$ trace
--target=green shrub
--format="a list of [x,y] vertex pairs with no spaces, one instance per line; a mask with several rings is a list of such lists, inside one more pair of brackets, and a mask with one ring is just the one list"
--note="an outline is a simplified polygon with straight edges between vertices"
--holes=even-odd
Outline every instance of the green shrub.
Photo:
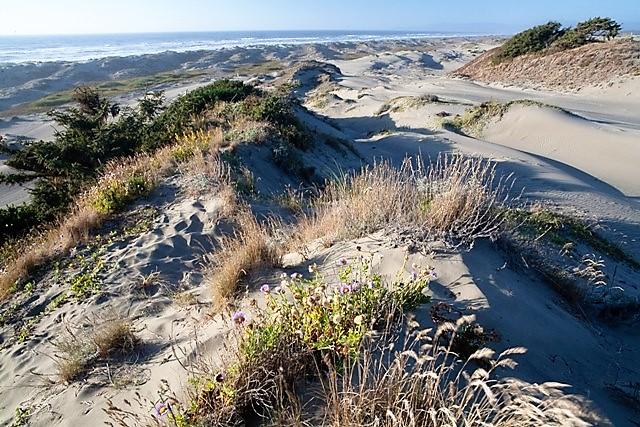
[[[219,101],[231,102],[240,101],[255,92],[254,88],[235,81],[219,80],[212,84],[196,89],[177,99],[166,109],[161,108],[164,101],[162,93],[147,93],[138,103],[135,109],[123,108],[102,97],[98,91],[85,87],[78,88],[73,95],[77,105],[66,110],[49,113],[61,129],[55,133],[55,141],[38,141],[27,144],[23,149],[11,153],[7,164],[21,170],[33,172],[39,179],[32,193],[30,205],[0,209],[0,243],[12,237],[20,236],[30,229],[54,219],[68,209],[73,198],[87,187],[110,160],[132,155],[142,151],[151,151],[173,142],[176,138],[194,127],[196,116]],[[101,212],[111,212],[120,208],[119,190],[115,188],[106,191],[103,199],[98,202]],[[178,161],[190,155],[186,152],[175,153]],[[0,181],[7,182],[14,178],[5,176]],[[129,188],[125,193],[134,194],[134,188]]]
[[585,35],[579,32],[574,29],[570,29],[565,32],[563,36],[559,38],[554,42],[552,46],[554,50],[559,51],[571,49],[582,46],[589,43]]
[[565,31],[560,23],[551,21],[548,23],[534,27],[517,34],[503,44],[493,58],[495,62],[500,62],[530,53],[538,52],[549,47],[553,42],[563,35]]
[[274,126],[279,136],[285,141],[297,148],[306,149],[310,147],[310,140],[303,130],[291,107],[291,102],[284,96],[277,94],[269,94],[261,96],[255,96],[248,98],[244,103],[243,108],[246,114],[254,120],[267,122]]
[[92,203],[96,210],[103,214],[108,214],[120,211],[129,203],[139,197],[148,193],[151,187],[146,177],[139,175],[133,175],[125,181],[115,179],[109,182],[104,188],[100,189],[94,197]]

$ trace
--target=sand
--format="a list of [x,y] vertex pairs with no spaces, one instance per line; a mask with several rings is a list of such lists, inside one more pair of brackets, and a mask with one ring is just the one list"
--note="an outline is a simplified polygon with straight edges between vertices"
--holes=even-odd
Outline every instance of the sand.
[[[397,164],[408,156],[434,157],[443,152],[458,152],[496,161],[498,173],[516,175],[514,195],[522,193],[529,203],[546,202],[565,212],[600,220],[602,232],[631,255],[640,258],[640,170],[636,167],[640,150],[640,98],[636,79],[606,88],[586,88],[579,93],[551,92],[476,83],[449,77],[447,73],[475,56],[473,52],[491,47],[490,41],[451,40],[408,45],[376,43],[354,46],[310,46],[271,48],[208,54],[194,52],[192,62],[204,64],[216,57],[218,70],[265,57],[293,61],[324,61],[333,66],[309,62],[307,68],[260,76],[259,81],[268,82],[280,77],[300,80],[295,93],[312,112],[297,111],[298,116],[320,140],[326,136],[352,141],[357,153],[341,153],[325,147],[305,154],[305,160],[325,177],[339,169],[353,171],[364,162],[386,159]],[[109,420],[103,410],[110,402],[143,416],[149,414],[164,379],[180,394],[188,374],[174,358],[174,349],[185,360],[193,360],[198,352],[215,361],[231,327],[228,319],[210,316],[210,297],[201,280],[203,272],[202,254],[217,250],[217,238],[229,231],[223,215],[223,200],[213,187],[194,192],[194,185],[177,175],[168,180],[148,199],[140,202],[132,211],[149,210],[150,221],[141,232],[107,245],[101,255],[108,267],[101,275],[103,296],[69,304],[41,318],[25,343],[12,343],[16,333],[10,324],[0,327],[0,344],[12,342],[0,355],[0,424],[8,424],[18,406],[28,406],[32,409],[31,425],[89,425]],[[640,357],[640,337],[634,324],[609,325],[594,319],[586,319],[567,304],[541,278],[524,269],[489,242],[480,242],[469,252],[453,253],[436,246],[427,254],[408,254],[406,244],[384,231],[357,241],[339,243],[329,248],[311,244],[309,253],[287,255],[287,272],[304,272],[309,261],[329,270],[337,258],[357,254],[356,245],[375,254],[375,269],[388,276],[396,274],[407,253],[411,262],[436,267],[440,277],[429,289],[435,300],[450,303],[467,313],[475,313],[482,324],[501,333],[495,349],[522,346],[529,348],[513,375],[531,382],[558,381],[573,385],[569,391],[578,395],[601,414],[599,425],[629,425],[638,416],[633,406],[615,398],[611,388],[625,382],[640,382],[637,361]],[[113,368],[98,364],[87,379],[69,386],[47,382],[55,379],[55,340],[63,335],[65,327],[112,313],[132,317],[145,345],[139,358]],[[478,139],[441,129],[437,113],[461,114],[468,106],[490,100],[504,102],[525,97],[567,110],[515,106],[501,120],[490,123]],[[297,181],[274,168],[266,147],[242,148],[261,195],[276,193]],[[640,299],[637,271],[607,261],[607,272],[625,299]],[[52,282],[21,302],[22,317],[30,318],[66,286]],[[32,137],[51,128],[35,116],[4,122],[0,132]],[[275,281],[282,270],[258,271],[236,306],[248,308],[260,284]],[[157,271],[160,278],[142,294],[138,288],[143,277]],[[266,197],[251,206],[259,216],[274,212]],[[194,305],[178,305],[176,295],[186,291],[196,299]],[[440,102],[412,102],[422,95],[438,95]],[[428,323],[428,306],[415,313],[421,321]],[[17,90],[8,103],[30,97]],[[169,89],[174,97],[187,87],[178,85]],[[359,52],[356,58],[344,59],[343,54]]]
[[640,180],[636,180],[640,158],[640,131],[606,123],[599,123],[550,108],[515,105],[499,120],[491,124],[485,129],[484,138],[489,141],[566,164],[601,180],[609,184],[628,197],[640,197]]

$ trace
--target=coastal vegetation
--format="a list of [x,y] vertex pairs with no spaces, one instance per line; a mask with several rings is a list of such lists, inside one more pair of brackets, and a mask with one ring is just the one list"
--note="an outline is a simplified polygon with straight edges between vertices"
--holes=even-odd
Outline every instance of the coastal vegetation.
[[609,18],[596,17],[579,23],[574,27],[564,27],[558,22],[551,21],[545,24],[533,27],[515,35],[505,42],[496,52],[492,58],[495,63],[503,62],[524,55],[534,53],[549,53],[576,48],[590,43],[594,43],[603,40],[611,40],[619,35],[621,28],[620,24]]
[[[89,86],[97,91],[103,96],[107,98],[112,98],[123,95],[133,93],[148,92],[150,88],[166,85],[194,81],[207,75],[205,72],[197,70],[189,70],[185,71],[180,71],[164,72],[150,75],[105,81],[93,81],[85,83],[85,86]],[[4,111],[0,112],[0,116],[11,116],[36,113],[45,113],[55,108],[59,108],[74,102],[74,95],[75,89],[70,89],[48,94],[37,100],[24,104],[19,105]]]
[[[282,94],[262,92],[241,82],[222,80],[195,90],[164,107],[162,94],[147,94],[134,109],[121,109],[90,88],[81,88],[75,93],[78,107],[50,113],[63,127],[54,140],[34,142],[12,153],[8,163],[23,172],[2,176],[3,181],[12,183],[38,178],[29,204],[0,209],[1,231],[0,239],[5,243],[4,271],[0,287],[2,296],[15,290],[33,269],[65,252],[83,240],[109,216],[122,210],[128,204],[153,190],[161,178],[175,169],[175,165],[188,163],[202,152],[215,154],[213,162],[217,164],[217,149],[242,142],[260,143],[246,138],[248,134],[229,136],[239,129],[245,131],[254,123],[267,130],[270,137],[273,162],[285,171],[305,178],[313,174],[313,170],[305,166],[298,151],[309,148],[309,138],[291,110],[291,103]],[[241,176],[242,168],[230,161],[228,166]],[[213,134],[207,129],[218,129]]]
[[[105,165],[113,160],[141,153],[150,153],[162,146],[174,143],[179,136],[198,127],[195,117],[210,105],[218,101],[242,100],[253,92],[253,88],[237,82],[223,80],[191,92],[172,103],[167,108],[163,107],[164,99],[162,93],[150,93],[145,95],[134,108],[123,108],[105,98],[93,88],[83,87],[75,91],[74,98],[78,106],[66,110],[52,111],[50,115],[62,129],[55,133],[55,141],[39,141],[28,143],[22,148],[11,152],[7,164],[17,169],[18,173],[0,176],[0,181],[12,184],[37,179],[36,184],[32,192],[32,199],[28,204],[0,209],[1,241],[20,236],[29,230],[47,223],[68,210],[74,197],[84,191],[104,170]],[[132,191],[143,191],[143,187],[131,182]]]
[[460,115],[450,118],[445,118],[442,122],[442,126],[448,129],[476,137],[481,136],[484,129],[489,122],[493,120],[500,120],[512,107],[517,105],[550,108],[570,114],[570,113],[557,107],[537,101],[526,99],[521,99],[502,103],[494,101],[488,101],[476,106],[469,107]]

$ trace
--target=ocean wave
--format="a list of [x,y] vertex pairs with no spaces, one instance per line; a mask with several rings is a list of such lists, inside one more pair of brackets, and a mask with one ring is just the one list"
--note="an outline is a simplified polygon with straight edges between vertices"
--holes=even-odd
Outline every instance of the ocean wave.
[[288,31],[286,32],[258,32],[254,34],[248,32],[151,34],[66,36],[10,36],[0,37],[0,64],[11,64],[41,62],[79,62],[110,57],[123,57],[161,53],[170,51],[183,52],[206,50],[218,50],[227,48],[311,44],[350,42],[366,42],[380,40],[394,40],[445,37],[477,36],[482,34],[449,33],[437,32],[328,32]]

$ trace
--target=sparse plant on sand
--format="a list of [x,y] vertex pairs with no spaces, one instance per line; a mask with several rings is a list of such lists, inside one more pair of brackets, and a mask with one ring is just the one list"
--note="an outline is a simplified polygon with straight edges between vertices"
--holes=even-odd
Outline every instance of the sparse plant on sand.
[[[522,347],[509,349],[496,356],[493,350],[483,347],[460,362],[451,350],[450,341],[440,339],[447,331],[454,339],[462,323],[441,325],[434,334],[431,330],[420,330],[417,324],[411,321],[403,342],[396,343],[396,338],[390,338],[364,348],[360,357],[344,364],[344,370],[329,370],[328,380],[323,383],[324,399],[328,421],[324,425],[356,427],[364,425],[441,427],[439,426],[481,425],[498,427],[556,425],[587,425],[572,397],[564,394],[562,389],[568,386],[559,383],[531,384],[513,379],[503,380],[493,379],[498,369],[513,369],[517,364],[513,357],[526,352]],[[473,368],[477,361],[488,368]]]
[[214,305],[214,311],[219,311],[227,305],[245,276],[253,270],[262,266],[275,266],[279,261],[279,253],[275,247],[267,225],[259,223],[249,209],[242,206],[235,214],[235,221],[237,226],[233,235],[223,238],[220,244],[220,249],[210,256],[208,270],[205,277],[212,294]]
[[501,208],[507,200],[507,189],[512,182],[510,177],[496,177],[495,166],[488,162],[459,155],[442,155],[428,166],[420,158],[414,161],[407,159],[398,169],[384,162],[364,169],[358,175],[345,175],[334,181],[329,182],[312,204],[311,212],[303,216],[292,233],[292,246],[298,246],[318,238],[331,241],[355,238],[386,228],[419,228],[431,238],[441,238],[455,246],[471,244],[475,238],[495,236],[504,217]]
[[68,383],[77,379],[88,371],[92,365],[98,362],[112,360],[132,354],[141,342],[128,319],[116,318],[110,318],[105,320],[96,321],[90,328],[79,328],[75,331],[67,327],[67,334],[60,338],[55,344],[58,353],[53,359],[57,366],[58,376],[62,382]]
[[[296,273],[282,277],[282,283],[260,287],[266,298],[266,307],[252,314],[239,311],[232,315],[235,349],[219,366],[197,365],[193,368],[187,402],[171,401],[171,415],[162,415],[167,422],[182,425],[234,426],[255,423],[291,425],[361,426],[366,425],[397,426],[490,425],[495,427],[584,424],[583,414],[573,404],[573,398],[563,393],[564,385],[555,383],[534,385],[515,380],[494,380],[496,370],[517,366],[512,357],[525,352],[523,348],[508,349],[495,358],[495,351],[481,347],[461,360],[459,355],[452,352],[451,345],[462,326],[474,320],[465,316],[456,323],[443,323],[436,331],[422,330],[415,320],[402,316],[403,309],[410,309],[428,300],[422,293],[434,273],[428,269],[388,284],[372,271],[369,260],[361,258],[356,260],[338,259],[337,282],[329,281],[311,264],[309,277]],[[476,361],[487,368],[475,368]]]

